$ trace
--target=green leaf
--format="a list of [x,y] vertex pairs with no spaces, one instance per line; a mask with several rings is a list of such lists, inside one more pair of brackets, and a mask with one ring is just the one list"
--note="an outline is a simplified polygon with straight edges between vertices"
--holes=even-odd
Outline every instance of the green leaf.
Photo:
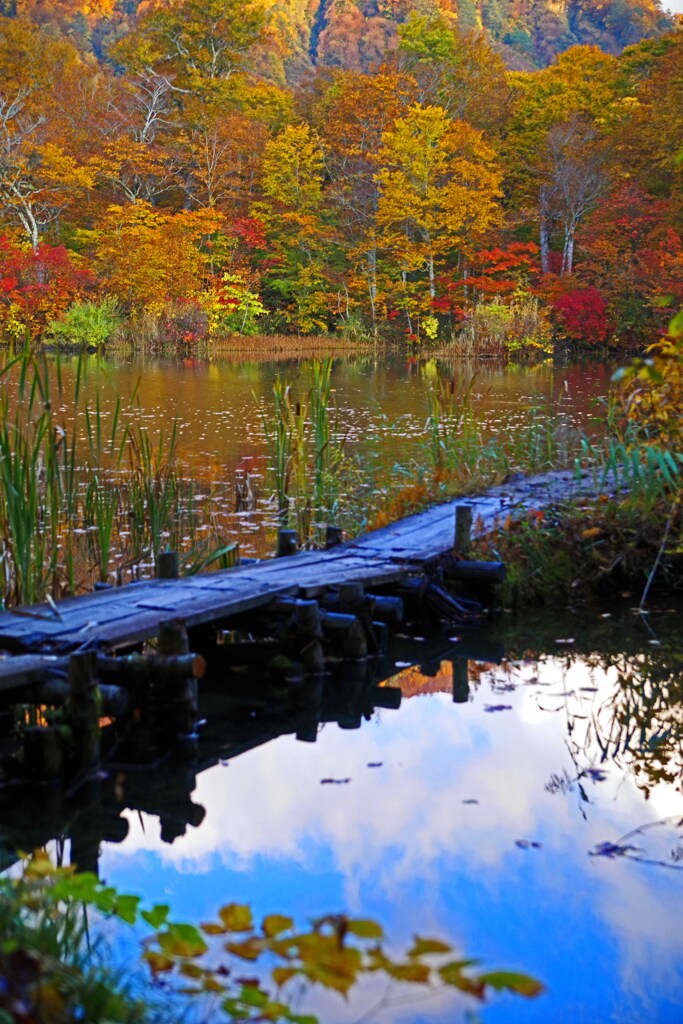
[[284,915],[276,914],[272,914],[265,917],[262,923],[262,929],[267,938],[271,938],[275,937],[293,928],[294,922],[292,918]]
[[447,953],[451,951],[451,946],[438,940],[426,939],[415,935],[414,943],[412,948],[407,955],[411,957],[420,957],[425,955],[434,954]]
[[268,995],[257,987],[251,986],[243,986],[239,998],[240,1002],[248,1006],[260,1008],[266,1006],[269,1001]]
[[374,921],[369,919],[352,919],[347,922],[347,931],[357,937],[369,939],[382,939],[384,934],[381,926]]
[[671,321],[669,325],[669,333],[674,339],[683,336],[683,311],[681,309]]
[[170,912],[170,906],[162,904],[158,904],[153,906],[150,910],[142,910],[141,916],[152,928],[157,929],[164,925]]
[[120,919],[129,924],[134,924],[137,918],[137,911],[140,901],[140,897],[125,894],[117,896],[114,907],[114,912]]
[[483,983],[498,991],[507,990],[526,997],[535,997],[544,991],[544,986],[537,980],[527,975],[513,972],[497,971],[480,975],[478,980]]
[[166,931],[157,936],[157,940],[161,949],[165,954],[173,956],[190,957],[198,956],[207,951],[208,947],[197,928],[187,924],[169,924]]

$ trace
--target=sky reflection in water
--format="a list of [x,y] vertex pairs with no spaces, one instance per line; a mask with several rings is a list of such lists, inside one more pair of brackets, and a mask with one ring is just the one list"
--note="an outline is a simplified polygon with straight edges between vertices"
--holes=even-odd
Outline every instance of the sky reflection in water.
[[[293,914],[300,923],[319,913],[342,910],[380,920],[393,942],[404,948],[413,933],[446,937],[465,953],[481,957],[486,966],[522,969],[545,982],[549,994],[534,1001],[502,996],[479,1011],[484,1022],[552,1021],[675,1024],[683,1018],[683,930],[680,926],[682,873],[675,869],[588,855],[592,848],[666,816],[683,815],[683,798],[670,786],[656,785],[647,801],[631,776],[610,765],[603,780],[582,779],[589,802],[582,800],[577,785],[566,786],[577,774],[566,744],[568,709],[583,715],[613,691],[616,674],[555,658],[540,664],[506,666],[484,673],[468,705],[454,705],[450,693],[423,693],[404,701],[400,712],[382,711],[359,731],[348,733],[327,725],[314,746],[285,737],[201,774],[193,799],[208,809],[204,822],[169,845],[160,842],[158,820],[129,813],[130,833],[124,844],[103,849],[102,875],[123,890],[143,893],[147,900],[170,900],[176,919],[206,919],[223,901],[250,901],[257,915],[275,910]],[[437,995],[386,1008],[367,1019],[405,1023],[461,1019],[452,996]],[[312,993],[305,1003],[327,1022],[354,1021],[385,992],[375,978],[362,985],[350,1005]],[[682,831],[670,825],[650,829],[632,841],[649,856],[669,859]],[[402,673],[410,689],[432,682],[413,674]],[[448,690],[450,665],[444,662],[439,681]],[[349,784],[321,785],[321,778],[350,778]],[[566,780],[561,789],[547,783],[553,778]],[[577,718],[575,731],[585,726],[587,718]],[[523,849],[518,840],[542,844]]]

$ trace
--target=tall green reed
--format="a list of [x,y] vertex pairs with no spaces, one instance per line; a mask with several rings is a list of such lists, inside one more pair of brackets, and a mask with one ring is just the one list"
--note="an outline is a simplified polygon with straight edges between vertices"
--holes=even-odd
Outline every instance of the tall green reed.
[[90,380],[87,357],[80,355],[68,374],[60,360],[51,360],[28,345],[0,371],[0,596],[4,605],[30,604],[60,596],[115,577],[113,569],[133,568],[168,543],[178,550],[189,572],[215,564],[227,564],[233,556],[214,528],[206,524],[199,538],[192,482],[185,479],[178,468],[178,427],[153,435],[141,422],[135,391],[126,405],[119,396],[106,410],[101,400],[99,380]]
[[270,415],[262,412],[262,422],[273,474],[279,519],[282,526],[295,525],[301,544],[313,541],[314,524],[335,514],[340,485],[342,459],[337,417],[332,415],[332,359],[313,360],[311,386],[299,397],[294,396],[292,385],[277,379],[273,387],[274,407]]

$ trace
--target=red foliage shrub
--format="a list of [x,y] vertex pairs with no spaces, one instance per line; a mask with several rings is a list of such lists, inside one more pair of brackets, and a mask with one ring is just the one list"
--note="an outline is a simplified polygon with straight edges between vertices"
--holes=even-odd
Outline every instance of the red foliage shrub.
[[607,303],[598,289],[591,286],[583,288],[576,288],[558,296],[554,301],[553,311],[564,335],[570,340],[587,345],[597,345],[607,341],[611,333],[611,328],[607,311]]
[[26,329],[41,334],[51,320],[57,319],[77,298],[81,297],[95,285],[95,277],[89,269],[77,265],[65,246],[53,246],[41,243],[36,251],[25,249],[9,241],[6,236],[0,236],[0,326],[15,335]]

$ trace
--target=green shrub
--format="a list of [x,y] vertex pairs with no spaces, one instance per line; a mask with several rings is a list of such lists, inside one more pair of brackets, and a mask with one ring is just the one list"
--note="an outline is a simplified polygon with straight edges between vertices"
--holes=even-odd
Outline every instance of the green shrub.
[[116,301],[111,297],[106,297],[98,303],[90,301],[76,301],[66,310],[61,320],[52,321],[49,326],[49,332],[56,340],[79,345],[89,345],[97,347],[109,341],[121,324],[121,318]]

